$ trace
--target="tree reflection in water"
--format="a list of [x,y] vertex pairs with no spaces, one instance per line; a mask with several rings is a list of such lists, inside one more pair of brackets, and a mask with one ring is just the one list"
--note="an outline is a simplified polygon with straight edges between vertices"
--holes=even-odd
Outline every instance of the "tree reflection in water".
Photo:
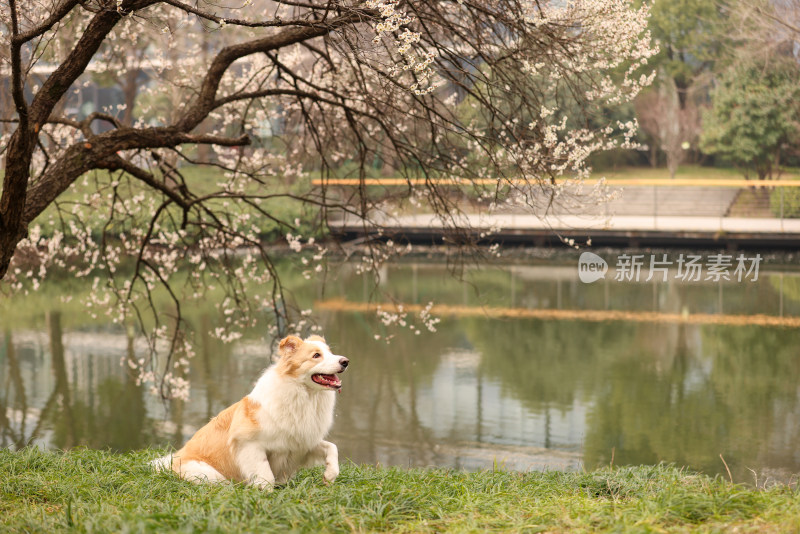
[[[109,374],[109,365],[103,365],[93,351],[66,353],[60,312],[48,312],[46,316],[47,330],[46,348],[41,336],[28,335],[29,339],[19,345],[30,355],[26,362],[20,362],[12,333],[6,330],[6,372],[13,386],[6,389],[7,395],[13,391],[13,405],[3,399],[3,417],[0,422],[4,446],[20,447],[30,444],[40,444],[59,449],[81,446],[112,449],[122,451],[141,448],[149,444],[144,393],[131,376],[119,365]],[[49,388],[49,394],[39,407],[28,401],[26,390],[38,394],[43,387]],[[30,385],[26,389],[22,374],[23,365],[27,365]],[[133,339],[128,335],[127,342],[128,357],[133,357]],[[50,364],[50,377],[44,376],[46,372],[42,367],[47,359]],[[31,419],[36,424],[28,431]]]

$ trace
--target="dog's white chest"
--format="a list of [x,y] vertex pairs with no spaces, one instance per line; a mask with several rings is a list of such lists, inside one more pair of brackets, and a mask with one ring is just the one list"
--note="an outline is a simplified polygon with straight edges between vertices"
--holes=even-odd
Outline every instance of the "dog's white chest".
[[335,397],[333,392],[323,392],[310,395],[297,394],[294,398],[286,396],[279,399],[269,399],[262,406],[258,416],[261,429],[261,439],[268,452],[304,453],[319,444],[332,426]]
[[333,412],[335,399],[324,399],[329,395],[315,394],[300,404],[281,402],[263,406],[258,418],[261,425],[260,439],[278,484],[284,483],[301,467],[306,464],[310,452],[318,446],[329,430],[333,421]]

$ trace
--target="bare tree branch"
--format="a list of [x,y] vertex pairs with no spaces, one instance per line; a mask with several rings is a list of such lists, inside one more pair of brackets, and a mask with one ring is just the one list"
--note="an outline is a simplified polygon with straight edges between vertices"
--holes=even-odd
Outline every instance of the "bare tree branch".
[[190,131],[199,124],[214,107],[216,93],[223,75],[230,65],[236,60],[246,56],[258,53],[264,53],[286,47],[316,37],[324,35],[341,27],[360,21],[364,17],[364,12],[354,11],[343,16],[332,19],[324,24],[316,24],[312,26],[287,29],[276,35],[226,47],[217,54],[207,72],[201,85],[200,91],[194,103],[187,110],[176,124],[177,128],[184,131]]
[[72,9],[81,4],[81,0],[64,0],[58,5],[50,16],[37,27],[23,33],[15,33],[11,43],[22,44],[42,35],[51,29],[67,15]]
[[[163,2],[188,13],[194,14],[201,18],[220,24],[254,28],[269,27],[283,27],[287,26],[304,27],[311,27],[317,24],[308,18],[283,20],[279,18],[267,21],[250,21],[245,19],[221,17],[196,8],[177,0],[162,0]],[[328,11],[328,7],[321,6],[317,9]]]

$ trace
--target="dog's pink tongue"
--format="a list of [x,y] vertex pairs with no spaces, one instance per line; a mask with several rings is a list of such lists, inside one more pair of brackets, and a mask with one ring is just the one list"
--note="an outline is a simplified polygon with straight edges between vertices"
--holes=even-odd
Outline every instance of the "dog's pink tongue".
[[337,376],[333,375],[327,375],[326,377],[332,385],[339,387],[341,386],[341,381]]
[[341,381],[334,375],[320,374],[314,376],[313,379],[317,382],[323,385],[328,385],[336,387],[341,387]]

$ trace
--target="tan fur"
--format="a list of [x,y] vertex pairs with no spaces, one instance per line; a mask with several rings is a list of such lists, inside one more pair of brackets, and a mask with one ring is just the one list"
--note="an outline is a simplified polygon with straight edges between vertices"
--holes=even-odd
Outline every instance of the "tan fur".
[[241,440],[251,438],[258,432],[258,425],[256,415],[261,404],[246,397],[221,412],[195,433],[182,449],[175,453],[172,466],[173,470],[180,474],[180,467],[182,463],[186,463],[194,460],[204,462],[213,467],[228,479],[242,481],[243,477],[235,462],[235,443]]
[[323,439],[333,423],[333,413],[336,396],[332,390],[341,387],[341,381],[331,377],[344,371],[349,363],[347,358],[333,354],[321,336],[312,336],[304,340],[296,336],[288,336],[279,343],[280,359],[262,374],[249,395],[224,410],[196,432],[184,446],[173,455],[157,459],[151,462],[157,469],[170,467],[181,476],[194,482],[232,480],[245,482],[267,489],[286,482],[300,467],[324,464],[323,480],[328,483],[336,479],[339,473],[337,446]]
[[289,354],[293,352],[302,344],[302,340],[296,336],[288,336],[282,340],[279,345],[279,352],[283,355]]
[[[300,375],[307,368],[313,367],[316,363],[313,358],[314,353],[319,351],[318,347],[306,345],[300,338],[293,336],[289,336],[282,341],[279,346],[281,357],[277,366],[277,372],[285,376],[296,377]],[[311,335],[306,341],[318,341],[325,343],[324,338],[317,335]]]

